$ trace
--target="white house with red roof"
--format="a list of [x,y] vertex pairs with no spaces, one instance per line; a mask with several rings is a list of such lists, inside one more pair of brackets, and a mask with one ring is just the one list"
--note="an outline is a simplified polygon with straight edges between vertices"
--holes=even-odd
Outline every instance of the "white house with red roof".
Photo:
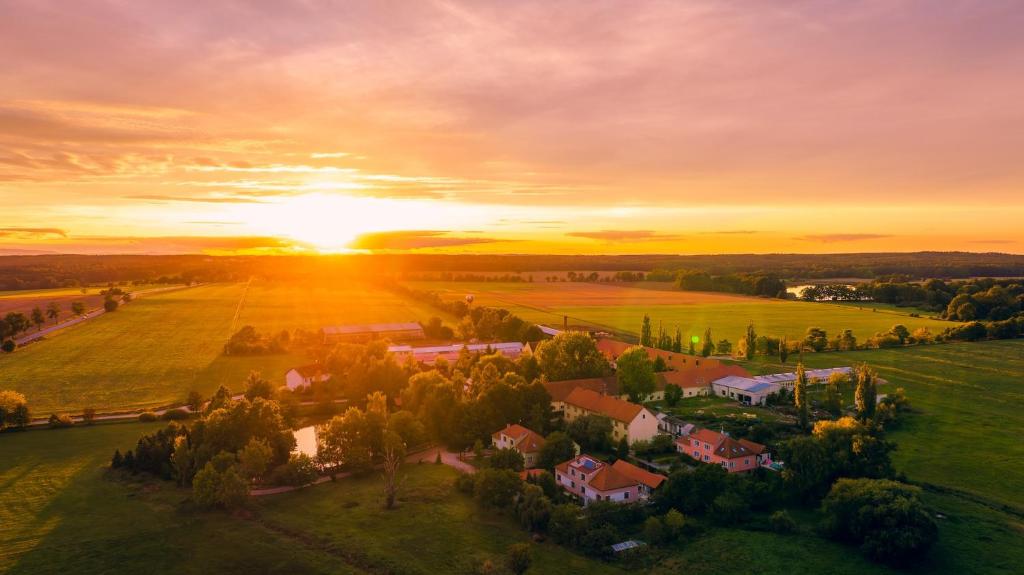
[[659,433],[658,421],[654,413],[643,406],[578,386],[567,395],[562,403],[564,407],[563,416],[568,423],[580,417],[593,414],[607,416],[612,421],[612,436],[614,441],[619,442],[624,436],[630,444],[643,440],[650,440]]
[[492,443],[496,449],[514,449],[524,457],[524,468],[532,468],[537,465],[541,449],[545,443],[543,436],[529,429],[517,424],[510,424],[503,429],[492,434]]
[[571,460],[556,465],[555,470],[556,482],[567,492],[577,497],[584,506],[594,501],[610,501],[618,503],[629,503],[641,500],[640,486],[641,482],[625,474],[606,463],[586,454],[582,454]]
[[675,443],[678,451],[686,454],[698,461],[720,465],[730,473],[750,471],[761,466],[767,467],[771,465],[771,457],[765,446],[745,439],[734,440],[728,434],[715,432],[707,429],[699,429],[689,434],[677,438]]
[[330,380],[331,375],[325,371],[321,365],[317,364],[311,364],[290,369],[285,375],[285,387],[292,391],[299,389],[307,388],[315,382],[322,382]]
[[648,471],[630,463],[623,459],[619,459],[611,466],[614,470],[638,482],[639,496],[642,500],[648,499],[667,479],[666,476]]

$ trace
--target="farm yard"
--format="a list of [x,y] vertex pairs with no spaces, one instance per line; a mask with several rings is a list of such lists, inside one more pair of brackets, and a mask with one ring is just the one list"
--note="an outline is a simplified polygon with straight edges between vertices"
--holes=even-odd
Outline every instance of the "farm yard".
[[3,387],[24,393],[38,416],[54,412],[78,412],[89,406],[102,412],[139,409],[181,403],[192,388],[209,396],[221,383],[238,390],[250,370],[257,369],[270,379],[281,378],[287,369],[310,360],[291,354],[238,357],[226,357],[221,354],[223,344],[234,330],[249,323],[261,331],[302,328],[312,330],[331,323],[426,320],[432,315],[445,315],[389,292],[373,292],[358,283],[332,287],[302,288],[239,283],[207,285],[141,298],[113,314],[107,314],[0,357],[0,376]]
[[695,292],[606,284],[557,282],[508,282],[410,282],[408,287],[437,292],[454,300],[473,293],[476,304],[503,307],[531,321],[560,327],[566,314],[571,325],[585,325],[637,337],[644,313],[649,314],[655,328],[660,323],[671,333],[677,326],[683,330],[684,339],[690,336],[703,336],[705,328],[711,327],[715,340],[728,339],[735,345],[751,321],[759,334],[778,337],[785,335],[792,339],[802,337],[809,326],[822,327],[832,336],[850,328],[861,341],[900,322],[912,331],[923,326],[936,333],[954,324],[941,320],[839,305],[759,298],[719,293]]
[[[1009,504],[1023,509],[1024,474],[1020,470],[1020,462],[1024,460],[1024,445],[1018,431],[1024,428],[1024,339],[986,342],[945,344],[896,349],[804,354],[804,362],[811,368],[851,365],[866,362],[890,383],[879,388],[879,393],[888,393],[898,387],[905,388],[915,412],[888,435],[900,446],[893,454],[894,465],[912,480],[958,489],[1000,504]],[[787,365],[757,362],[748,365],[752,370],[762,373],[792,371],[793,360]],[[852,386],[843,390],[845,405],[853,404]]]

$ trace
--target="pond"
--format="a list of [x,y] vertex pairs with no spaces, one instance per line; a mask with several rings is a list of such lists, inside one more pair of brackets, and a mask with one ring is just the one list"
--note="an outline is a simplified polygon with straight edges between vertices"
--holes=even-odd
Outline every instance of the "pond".
[[307,426],[294,431],[293,434],[296,440],[296,447],[293,453],[302,453],[312,458],[316,457],[317,453],[316,426]]

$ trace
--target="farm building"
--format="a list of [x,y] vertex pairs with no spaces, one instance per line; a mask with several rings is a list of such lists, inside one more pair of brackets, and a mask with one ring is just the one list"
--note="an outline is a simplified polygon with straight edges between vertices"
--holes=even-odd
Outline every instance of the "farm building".
[[492,443],[496,449],[514,449],[524,457],[524,467],[532,468],[537,465],[539,454],[545,442],[543,436],[529,429],[517,424],[510,424],[503,429],[492,434]]
[[[732,375],[747,376],[748,372],[740,366],[723,365],[694,368],[683,371],[668,371],[655,374],[655,388],[646,401],[660,401],[664,399],[664,391],[667,384],[677,385],[683,390],[683,397],[696,397],[710,394],[712,381]],[[576,387],[581,387],[624,399],[628,399],[628,395],[619,393],[617,378],[613,375],[607,377],[557,381],[544,383],[552,397],[555,411],[562,411],[564,398]]]
[[563,490],[580,499],[584,506],[593,501],[610,501],[620,503],[636,502],[640,500],[640,482],[626,475],[594,457],[584,454],[555,466],[556,481]]
[[[792,389],[796,380],[796,372],[753,376],[731,375],[712,381],[712,392],[715,396],[731,398],[748,405],[764,405],[768,396],[778,392],[781,388]],[[806,370],[807,384],[825,383],[832,373],[843,373],[852,378],[854,370],[848,367]]]
[[672,435],[677,437],[688,434],[695,429],[695,425],[687,422],[675,416],[662,413],[656,414],[659,424],[659,430],[663,433]]
[[564,400],[564,417],[568,423],[579,417],[592,414],[603,415],[611,419],[613,425],[612,436],[615,442],[625,437],[630,444],[643,440],[649,440],[658,434],[658,422],[654,414],[645,407],[588,389],[577,387]]
[[[677,371],[684,371],[688,369],[700,367],[716,367],[722,365],[722,362],[716,359],[673,352],[650,347],[644,347],[652,361],[660,357],[670,369]],[[610,360],[613,364],[621,354],[637,345],[608,338],[597,338],[596,343],[596,348]]]
[[530,348],[519,342],[498,342],[496,343],[464,344],[455,344],[440,346],[413,347],[408,345],[395,345],[389,346],[388,351],[394,354],[400,363],[405,361],[410,357],[418,363],[433,365],[439,356],[450,362],[456,362],[462,349],[466,348],[471,353],[500,353],[510,359],[517,359],[524,353],[530,353]]
[[702,429],[676,439],[677,451],[688,455],[693,459],[707,463],[718,464],[730,473],[750,471],[760,466],[770,467],[772,463],[770,455],[765,446],[745,439],[734,440],[728,434],[715,432],[707,429]]
[[347,342],[358,343],[379,339],[388,339],[394,341],[400,341],[424,339],[425,337],[421,324],[414,322],[398,323],[356,324],[333,326],[328,326],[321,328],[324,342],[329,343]]
[[328,373],[324,372],[323,367],[318,364],[312,364],[293,368],[287,371],[285,375],[285,387],[292,391],[303,388],[307,388],[315,382],[319,382],[328,381],[332,376]]

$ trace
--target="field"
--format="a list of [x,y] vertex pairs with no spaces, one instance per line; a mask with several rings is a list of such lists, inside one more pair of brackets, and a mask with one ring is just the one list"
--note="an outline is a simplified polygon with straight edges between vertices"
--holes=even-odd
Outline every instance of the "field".
[[[805,354],[804,361],[811,367],[853,365],[866,361],[890,384],[879,389],[879,394],[904,386],[915,410],[889,437],[900,445],[893,457],[896,466],[913,480],[954,488],[998,503],[1009,504],[1024,509],[1024,475],[1019,467],[1024,458],[1024,443],[1019,434],[1024,427],[1024,339],[924,346],[900,349],[816,354]],[[762,372],[792,370],[793,364],[783,368],[777,364],[758,363],[751,367]],[[846,404],[853,404],[852,390],[847,388],[844,399]]]
[[248,322],[261,331],[301,328],[312,329],[328,324],[348,322],[425,320],[440,314],[416,302],[408,301],[388,292],[377,293],[371,298],[360,294],[368,288],[360,285],[298,289],[253,284],[210,285],[146,296],[119,310],[63,330],[39,343],[32,344],[0,358],[0,387],[24,392],[37,416],[56,412],[78,412],[87,406],[103,411],[125,410],[182,403],[191,388],[210,395],[221,383],[237,390],[250,370],[259,369],[267,378],[280,379],[288,368],[309,360],[292,354],[252,357],[224,357],[221,353],[223,343],[234,330]]
[[911,330],[924,326],[936,333],[949,326],[950,322],[836,305],[749,297],[718,293],[688,292],[655,288],[586,283],[409,282],[410,287],[438,292],[454,299],[473,294],[477,304],[504,307],[528,320],[557,327],[562,325],[564,316],[568,316],[570,324],[591,326],[634,336],[638,336],[644,313],[651,317],[655,331],[660,322],[672,334],[678,325],[685,337],[703,336],[705,328],[710,327],[716,340],[728,339],[735,345],[751,321],[759,334],[800,338],[812,326],[821,327],[832,335],[849,328],[862,340],[902,322]]
[[[451,487],[454,470],[431,464],[406,466],[397,510],[380,509],[380,478],[347,479],[284,495],[256,500],[247,514],[198,513],[181,508],[188,494],[166,482],[128,482],[105,479],[105,467],[113,448],[131,446],[139,435],[160,424],[111,424],[60,430],[0,434],[0,574],[21,574],[133,572],[162,573],[255,573],[300,575],[314,573],[470,573],[473,566],[487,557],[498,562],[508,544],[527,540],[528,534],[507,517],[479,509],[474,502]],[[741,529],[710,528],[660,553],[647,571],[656,574],[682,573],[845,574],[896,573],[864,561],[855,549],[822,540],[815,533],[814,513],[797,513],[801,532],[787,536]],[[1022,525],[997,512],[953,497],[927,494],[926,503],[946,516],[940,523],[940,546],[913,573],[1013,573],[1024,559],[1024,550],[1018,544]],[[534,545],[534,574],[627,573],[618,564],[593,561],[548,542]]]

